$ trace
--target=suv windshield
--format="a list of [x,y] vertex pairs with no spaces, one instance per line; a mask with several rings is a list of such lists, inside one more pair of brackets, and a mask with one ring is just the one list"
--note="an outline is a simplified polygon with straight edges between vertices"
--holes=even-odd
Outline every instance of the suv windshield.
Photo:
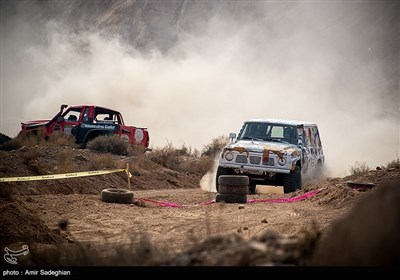
[[245,123],[238,137],[238,140],[246,140],[269,141],[273,141],[293,144],[297,144],[297,130],[296,126],[279,124],[267,123],[255,122],[253,123]]

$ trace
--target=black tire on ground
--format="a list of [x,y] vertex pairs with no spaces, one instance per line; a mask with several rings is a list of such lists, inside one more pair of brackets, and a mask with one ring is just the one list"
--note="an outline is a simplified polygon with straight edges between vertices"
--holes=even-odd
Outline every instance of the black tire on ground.
[[248,186],[249,184],[249,178],[248,176],[238,175],[220,175],[218,181],[219,179],[219,185],[222,186],[222,185],[229,186]]
[[236,173],[231,169],[224,168],[222,167],[218,167],[216,175],[216,191],[219,192],[219,177],[223,175],[235,175]]
[[296,191],[297,189],[301,189],[301,167],[298,165],[297,165],[295,170],[290,172],[289,174],[285,174],[283,179],[283,183],[284,193],[288,193]]
[[348,187],[349,187],[356,190],[363,191],[368,190],[376,186],[374,183],[367,182],[355,181],[347,181],[346,183]]
[[248,186],[234,186],[220,185],[219,189],[219,193],[222,194],[248,194]]
[[218,194],[216,197],[215,201],[217,202],[234,203],[239,203],[244,204],[242,203],[247,203],[247,195],[241,194],[243,195],[237,194]]
[[103,189],[101,193],[101,200],[105,202],[118,203],[124,203],[129,204],[133,203],[133,200],[134,196],[133,192],[125,189],[119,189],[110,188],[106,189]]

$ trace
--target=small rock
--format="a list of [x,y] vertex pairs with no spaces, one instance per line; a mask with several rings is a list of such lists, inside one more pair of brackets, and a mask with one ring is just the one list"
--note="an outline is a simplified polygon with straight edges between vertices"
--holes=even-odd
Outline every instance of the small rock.
[[78,160],[83,161],[87,161],[87,160],[83,155],[79,154],[77,155],[76,155],[75,159]]
[[267,219],[264,219],[260,222],[263,223],[268,223]]
[[68,224],[69,226],[69,221],[67,219],[63,219],[59,221],[59,229],[62,230],[67,230]]
[[140,207],[146,207],[146,203],[142,200],[140,199],[136,199],[138,200],[135,200],[133,204]]
[[243,230],[249,230],[249,228],[247,227],[243,227]]
[[22,146],[20,149],[20,151],[24,152],[28,150],[29,149],[25,146]]
[[237,208],[240,209],[244,209],[245,208],[244,205],[241,205]]

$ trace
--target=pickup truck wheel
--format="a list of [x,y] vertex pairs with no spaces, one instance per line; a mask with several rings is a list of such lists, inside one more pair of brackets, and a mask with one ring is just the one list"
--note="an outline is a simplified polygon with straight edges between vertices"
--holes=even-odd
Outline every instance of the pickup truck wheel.
[[129,204],[133,203],[133,200],[134,196],[133,192],[125,189],[119,189],[110,188],[106,189],[103,189],[101,193],[101,200],[105,202],[118,203],[124,203]]
[[247,195],[243,194],[218,194],[216,197],[215,201],[217,202],[234,203],[247,203]]
[[296,189],[301,189],[301,167],[298,165],[297,165],[295,170],[290,172],[289,174],[285,174],[283,179],[283,183],[284,193],[288,193],[296,191]]
[[232,175],[236,174],[233,170],[225,168],[219,166],[217,170],[216,177],[216,191],[219,192],[219,185],[220,187],[219,181],[219,177],[223,175]]

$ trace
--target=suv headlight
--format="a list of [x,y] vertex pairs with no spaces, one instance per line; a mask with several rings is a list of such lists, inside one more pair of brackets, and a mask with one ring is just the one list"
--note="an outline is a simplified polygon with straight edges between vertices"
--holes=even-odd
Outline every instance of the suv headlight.
[[286,158],[283,157],[278,159],[278,163],[280,166],[284,166],[286,163]]
[[233,153],[229,152],[227,154],[226,152],[225,159],[228,161],[232,161],[234,157]]

